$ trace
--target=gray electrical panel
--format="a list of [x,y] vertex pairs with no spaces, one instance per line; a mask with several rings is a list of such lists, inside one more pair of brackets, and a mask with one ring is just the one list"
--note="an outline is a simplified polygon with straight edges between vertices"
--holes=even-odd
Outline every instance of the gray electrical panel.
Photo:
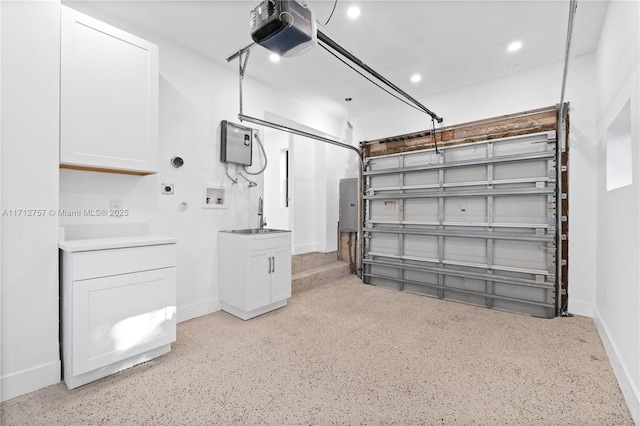
[[225,120],[221,122],[221,150],[220,161],[227,163],[234,163],[249,166],[252,164],[252,129],[236,124],[228,122]]
[[343,179],[339,181],[339,232],[357,232],[358,230],[357,222],[358,188],[358,178],[351,178],[349,179]]

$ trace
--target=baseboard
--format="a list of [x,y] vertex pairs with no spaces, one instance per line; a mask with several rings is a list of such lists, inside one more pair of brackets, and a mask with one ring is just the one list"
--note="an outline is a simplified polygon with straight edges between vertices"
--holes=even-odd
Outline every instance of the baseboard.
[[0,385],[1,389],[0,396],[2,402],[40,389],[61,382],[61,361],[55,361],[46,364],[4,376],[0,378]]
[[597,308],[594,308],[594,314],[593,319],[604,347],[608,356],[613,370],[635,423],[640,425],[640,393],[638,389],[634,384],[628,371],[618,355],[617,345],[610,339],[610,335],[606,326],[602,321]]
[[595,307],[593,303],[583,301],[579,300],[576,300],[569,298],[569,304],[568,309],[571,314],[593,318],[594,316],[594,311]]
[[171,348],[171,344],[169,343],[156,348],[152,349],[143,353],[132,356],[123,360],[118,361],[108,365],[73,377],[68,371],[64,380],[67,387],[70,390],[116,373],[123,370],[163,355],[170,352]]
[[215,298],[189,305],[180,307],[177,308],[177,321],[178,323],[202,316],[207,315],[214,312],[220,311],[221,307],[219,299]]
[[326,245],[318,243],[313,243],[311,244],[306,244],[293,246],[292,251],[292,255],[304,254],[306,253],[317,252],[326,253]]

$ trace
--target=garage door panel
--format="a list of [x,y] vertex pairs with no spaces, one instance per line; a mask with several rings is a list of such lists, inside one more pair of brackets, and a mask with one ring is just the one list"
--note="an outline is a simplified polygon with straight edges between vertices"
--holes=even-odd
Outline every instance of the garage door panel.
[[410,282],[421,283],[432,286],[432,288],[438,286],[439,275],[438,274],[420,271],[414,270],[404,270],[404,279]]
[[518,223],[537,224],[544,225],[548,223],[547,216],[547,195],[524,195],[520,196],[515,196],[495,197],[493,201],[493,218],[495,223]]
[[433,297],[439,297],[439,291],[438,289],[421,284],[405,283],[404,286],[403,291],[411,293],[416,294]]
[[371,178],[371,185],[376,188],[395,187],[399,186],[399,179],[397,175],[382,175],[380,176],[375,176]]
[[511,241],[496,240],[493,244],[494,265],[509,268],[517,268],[535,270],[547,273],[547,254],[546,245],[537,242]]
[[398,220],[399,208],[400,202],[396,199],[390,198],[388,199],[384,199],[376,200],[370,204],[370,208],[372,216],[379,220]]
[[386,279],[378,277],[374,277],[370,280],[369,284],[375,285],[381,287],[399,290],[401,289],[399,284],[398,281],[390,279]]
[[480,166],[463,168],[459,169],[444,170],[444,179],[447,187],[454,186],[452,187],[463,186],[461,183],[487,182],[487,167],[482,165]]
[[547,178],[548,176],[548,166],[546,162],[542,161],[532,161],[530,162],[522,162],[515,164],[496,164],[493,168],[493,176],[496,181],[522,179],[527,179],[531,180]]
[[486,158],[488,152],[486,143],[473,143],[475,144],[461,145],[459,146],[446,148],[443,150],[446,162],[457,162],[469,160],[474,160],[480,158]]
[[545,303],[547,298],[546,290],[542,288],[508,285],[494,282],[493,289],[495,295],[511,299],[523,299],[541,303]]
[[438,259],[439,242],[437,237],[433,236],[413,235],[404,235],[404,255],[406,256],[423,258],[428,259]]
[[523,303],[515,301],[505,300],[499,299],[495,299],[493,305],[494,309],[520,313],[537,317],[550,318],[554,316],[553,312],[553,308],[544,307],[535,305],[528,303]]
[[469,293],[459,291],[455,290],[444,290],[444,299],[456,302],[460,302],[473,305],[482,306],[486,306],[486,298],[476,295]]
[[553,141],[555,146],[555,136],[554,132],[542,132],[544,133],[539,133],[494,141],[493,150],[495,156],[504,156],[527,153],[542,152],[549,150],[549,141]]
[[402,156],[381,156],[379,157],[371,158],[369,161],[369,165],[371,169],[382,169],[397,168],[401,166]]
[[422,151],[420,152],[415,152],[414,155],[404,157],[404,167],[409,167],[422,166],[430,164],[438,164],[438,156],[432,151]]
[[444,200],[444,216],[446,219],[446,223],[458,223],[481,224],[487,223],[487,198],[471,197],[453,197]]
[[422,171],[409,173],[404,176],[404,185],[409,187],[414,186],[422,186],[426,187],[431,186],[437,186],[439,183],[439,174],[437,170],[428,170]]
[[433,150],[394,154],[369,164],[365,174],[364,282],[450,300],[544,317],[554,316],[556,277],[555,222],[556,218],[555,177],[555,141],[551,132],[449,147],[433,162]]
[[487,263],[487,245],[485,240],[469,238],[446,237],[444,243],[444,262],[451,262],[472,263],[486,266]]
[[371,271],[372,274],[381,279],[388,278],[400,278],[399,270],[395,268],[388,267],[376,265],[373,265]]
[[437,198],[427,198],[425,199],[410,199],[404,200],[403,212],[405,221],[431,221],[429,222],[437,221],[438,216],[439,202]]
[[388,233],[382,233],[374,235],[376,237],[371,238],[370,251],[379,254],[385,254],[398,256],[399,252],[399,240],[397,235]]
[[[472,279],[463,277],[451,276],[445,276],[444,285],[445,287],[453,289],[464,290],[481,293],[485,291],[486,287],[486,281],[482,280]],[[483,297],[482,301],[483,305],[485,301]]]

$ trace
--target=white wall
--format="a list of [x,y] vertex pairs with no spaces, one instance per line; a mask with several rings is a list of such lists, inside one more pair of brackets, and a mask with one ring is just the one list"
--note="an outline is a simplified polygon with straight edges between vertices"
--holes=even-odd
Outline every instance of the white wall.
[[[640,75],[639,70],[640,8],[638,2],[612,1],[609,6],[595,58],[597,82],[597,183],[594,188],[597,201],[597,236],[596,245],[597,278],[595,292],[595,310],[594,319],[601,335],[628,404],[636,422],[640,422],[640,316],[638,307],[640,299],[640,167]],[[607,159],[606,154],[607,130],[629,100],[631,109],[632,184],[607,192]]]
[[[57,217],[49,215],[49,211],[56,212],[58,205],[59,62],[59,3],[54,1],[42,2],[2,2],[1,41],[2,132],[1,157],[2,208],[1,293],[1,384],[3,400],[53,384],[60,381],[60,363],[58,337],[58,250]],[[44,216],[29,216],[14,209],[31,209],[44,212]]]
[[[2,394],[2,385],[1,381],[2,373],[2,331],[1,327],[2,321],[1,322],[2,314],[2,244],[0,243],[0,401],[3,401]],[[0,1],[0,51],[1,53],[2,37],[1,25],[2,19],[2,4]],[[2,184],[2,151],[0,147],[0,189]],[[2,62],[2,56],[0,53],[0,99],[1,97]],[[2,132],[2,103],[0,100],[0,135]],[[2,200],[2,191],[0,190],[0,211],[3,205]],[[2,241],[2,227],[0,224],[0,242]]]

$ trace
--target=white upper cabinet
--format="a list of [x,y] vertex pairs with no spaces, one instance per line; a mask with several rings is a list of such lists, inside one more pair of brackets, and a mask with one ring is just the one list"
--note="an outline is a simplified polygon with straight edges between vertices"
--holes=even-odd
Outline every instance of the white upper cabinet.
[[61,63],[61,128],[60,161],[61,167],[93,170],[117,171],[138,174],[153,173],[157,171],[158,116],[158,47],[154,44],[66,7],[62,6]]

